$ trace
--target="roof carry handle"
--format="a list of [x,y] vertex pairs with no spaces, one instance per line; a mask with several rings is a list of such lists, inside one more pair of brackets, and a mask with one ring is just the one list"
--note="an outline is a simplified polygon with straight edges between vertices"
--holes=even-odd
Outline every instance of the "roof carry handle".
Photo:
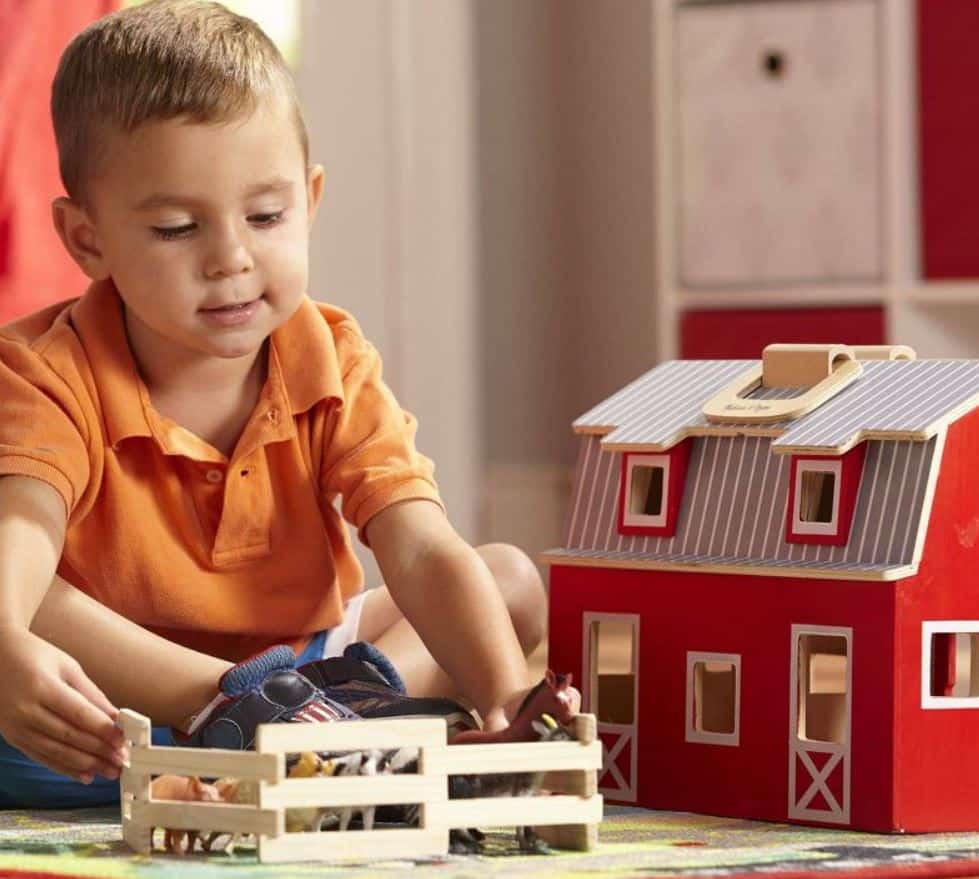
[[[839,344],[811,345],[772,344],[764,349],[761,364],[744,373],[704,404],[703,413],[709,421],[719,423],[771,423],[793,420],[812,411],[848,386],[862,374],[863,369],[853,348]],[[760,387],[771,388],[805,388],[799,395],[787,399],[752,399],[748,396]]]

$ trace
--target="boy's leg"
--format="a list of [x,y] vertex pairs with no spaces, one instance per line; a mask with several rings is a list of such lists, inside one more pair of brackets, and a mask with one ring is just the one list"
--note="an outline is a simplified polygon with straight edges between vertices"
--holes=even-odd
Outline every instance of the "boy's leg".
[[[373,643],[390,659],[404,680],[409,694],[413,696],[445,696],[459,698],[459,694],[448,677],[437,664],[411,625],[403,616],[384,585],[368,592],[365,599],[357,639]],[[496,543],[475,548],[491,571],[504,599],[525,657],[530,655],[543,639],[546,626],[547,604],[544,587],[536,567],[526,554],[511,545]]]
[[189,716],[215,697],[219,677],[234,664],[181,646],[160,637],[110,609],[56,576],[34,618],[30,631],[69,654],[79,662],[85,672],[115,706],[131,708],[150,717],[157,724],[183,729]]

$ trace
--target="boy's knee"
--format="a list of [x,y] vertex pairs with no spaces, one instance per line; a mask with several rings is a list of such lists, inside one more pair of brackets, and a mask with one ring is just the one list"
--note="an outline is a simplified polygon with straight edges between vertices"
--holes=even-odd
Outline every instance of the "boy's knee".
[[518,638],[525,653],[531,653],[542,641],[546,630],[547,600],[545,588],[537,567],[526,553],[511,544],[495,543],[479,547],[480,554],[492,572],[507,606]]

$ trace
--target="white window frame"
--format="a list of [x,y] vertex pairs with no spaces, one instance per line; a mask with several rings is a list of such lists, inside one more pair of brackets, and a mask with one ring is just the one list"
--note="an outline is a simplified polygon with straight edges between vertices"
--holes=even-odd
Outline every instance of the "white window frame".
[[[736,747],[740,744],[741,654],[687,651],[685,730],[685,740],[688,742]],[[706,662],[722,662],[732,664],[735,670],[734,728],[732,733],[721,733],[698,730],[694,727],[693,716],[695,693],[695,665]]]
[[[842,476],[842,461],[820,461],[798,460],[796,466],[792,522],[793,534],[804,535],[837,536],[839,532],[839,512]],[[832,518],[830,523],[801,521],[802,488],[803,476],[805,472],[827,472],[835,474]]]
[[[670,456],[666,454],[653,455],[643,454],[636,454],[628,457],[624,497],[623,526],[646,527],[665,527],[667,523],[667,504],[669,492],[670,462]],[[631,499],[633,470],[636,466],[651,467],[659,467],[663,469],[663,495],[661,501],[661,511],[659,515],[651,515],[631,513]]]
[[938,620],[938,621],[922,621],[921,708],[928,710],[969,709],[979,708],[979,696],[961,697],[952,697],[934,696],[931,692],[932,642],[934,634],[979,634],[979,620]]

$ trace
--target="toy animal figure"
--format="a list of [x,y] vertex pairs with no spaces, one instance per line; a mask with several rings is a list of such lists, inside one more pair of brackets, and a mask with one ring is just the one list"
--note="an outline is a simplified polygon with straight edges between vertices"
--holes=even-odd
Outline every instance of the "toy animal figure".
[[[320,832],[326,823],[331,826],[339,821],[337,811],[328,807],[290,808],[286,813],[286,832]],[[288,774],[290,778],[299,778],[334,775],[337,771],[337,766],[332,760],[324,760],[319,754],[312,752],[304,752]]]
[[[557,674],[548,668],[544,677],[524,698],[509,726],[500,731],[466,730],[453,737],[450,744],[480,744],[506,742],[571,740],[571,735],[561,726],[570,723],[580,708],[580,695],[572,686],[572,674]],[[486,775],[450,775],[449,799],[497,796],[522,796],[536,793],[540,785],[541,773],[502,773]],[[450,834],[450,847],[457,853],[480,852],[483,834],[475,828],[453,830]],[[530,827],[517,827],[517,839],[522,851],[541,853],[549,850]]]
[[[221,794],[215,785],[203,783],[198,777],[188,777],[165,774],[153,779],[149,785],[152,800],[168,800],[214,802],[222,802]],[[164,846],[167,851],[174,852],[181,855],[194,850],[199,834],[197,830],[181,830],[164,828]],[[150,836],[151,846],[156,828],[151,828]]]
[[[253,780],[242,780],[231,778],[221,778],[214,783],[224,803],[243,805],[253,805],[258,803],[258,783]],[[236,847],[242,840],[246,834],[236,832],[229,834],[222,831],[210,833],[206,838],[202,839],[202,848],[209,853],[216,839],[225,835],[229,837],[227,842],[218,849],[232,856]]]
[[[518,772],[455,776],[450,777],[450,798],[507,797],[532,796],[539,792],[544,772]],[[559,724],[549,714],[543,714],[540,719],[531,721],[531,726],[539,742],[573,741],[571,733]],[[453,853],[468,853],[481,851],[483,834],[475,828],[454,830],[450,835],[450,845]],[[516,838],[521,851],[527,853],[544,854],[549,852],[547,845],[539,839],[531,826],[516,827]]]
[[[218,779],[215,785],[225,803],[255,805],[258,800],[258,785],[256,781],[230,778]],[[287,808],[285,818],[287,832],[320,831],[323,820],[330,815],[331,809],[314,808]],[[332,774],[333,768],[313,752],[303,752],[298,760],[290,769],[287,774],[289,778],[301,778]],[[211,832],[202,842],[202,848],[209,853],[218,838],[228,835],[228,841],[216,849],[232,855],[246,834],[239,833]]]
[[580,707],[580,696],[572,686],[572,674],[556,674],[548,668],[544,678],[526,695],[509,726],[504,729],[492,732],[484,730],[466,730],[453,737],[448,744],[483,744],[503,742],[533,741],[537,738],[532,724],[544,714],[548,714],[562,725],[570,723]]

